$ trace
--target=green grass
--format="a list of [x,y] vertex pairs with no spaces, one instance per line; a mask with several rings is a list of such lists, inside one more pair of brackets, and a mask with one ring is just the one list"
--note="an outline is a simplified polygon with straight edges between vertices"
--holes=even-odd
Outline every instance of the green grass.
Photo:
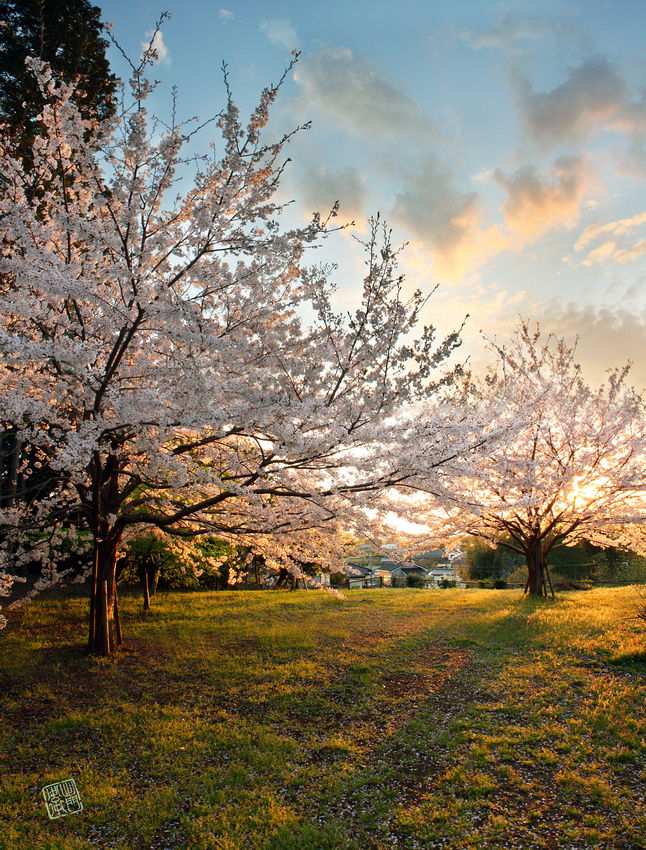
[[[11,615],[10,627],[0,634],[0,675],[2,715],[0,758],[0,849],[67,850],[96,847],[129,850],[338,850],[389,850],[393,848],[646,848],[646,635],[643,621],[629,619],[639,598],[634,588],[563,593],[556,601],[524,600],[518,590],[375,590],[350,592],[346,603],[317,592],[174,593],[160,596],[144,617],[139,597],[125,594],[121,604],[125,646],[114,661],[84,655],[86,601],[69,597],[42,599]],[[50,822],[40,792],[45,784],[75,778],[83,800],[84,811]]]

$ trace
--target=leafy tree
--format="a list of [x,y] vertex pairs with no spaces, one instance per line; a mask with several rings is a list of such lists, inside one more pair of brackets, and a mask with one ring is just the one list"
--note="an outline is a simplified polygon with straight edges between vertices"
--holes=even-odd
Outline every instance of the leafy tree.
[[494,545],[479,538],[472,538],[462,542],[466,557],[470,578],[479,579],[503,577],[514,570],[518,565],[520,555],[497,543]]
[[442,484],[433,490],[444,510],[428,519],[443,524],[445,535],[471,535],[522,555],[527,565],[529,594],[548,593],[547,558],[559,548],[586,539],[600,546],[629,544],[632,525],[646,518],[644,461],[646,431],[642,398],[626,386],[627,370],[610,372],[606,384],[593,390],[584,381],[574,351],[561,339],[543,337],[523,321],[508,346],[490,340],[497,362],[485,379],[472,385],[476,420],[491,434],[499,433],[498,441],[461,456],[441,470]]
[[159,581],[166,587],[195,588],[202,585],[217,586],[218,581],[227,570],[227,564],[231,556],[230,547],[223,542],[213,538],[203,538],[192,540],[173,539],[154,528],[148,534],[133,536],[121,549],[117,563],[117,578],[119,584],[132,584],[138,581],[142,587],[144,602],[144,610],[149,610],[151,597],[155,596]]
[[84,119],[93,117],[102,120],[115,113],[117,80],[111,72],[106,53],[108,43],[102,35],[101,9],[85,0],[0,0],[0,113],[7,129],[18,142],[23,155],[27,153],[36,134],[40,115],[49,93],[40,87],[35,76],[26,72],[25,61],[28,57],[36,57],[48,63],[55,80],[68,83],[76,82],[72,97]]
[[[198,161],[190,187],[178,185],[188,171],[183,149],[196,128],[148,121],[145,105],[151,86],[145,75],[152,47],[132,73],[133,100],[119,120],[107,123],[84,117],[73,100],[74,87],[55,79],[45,64],[33,62],[41,90],[48,94],[38,126],[31,169],[12,155],[8,137],[0,145],[0,179],[5,187],[0,204],[8,244],[0,262],[4,307],[0,332],[0,415],[56,474],[56,488],[45,497],[2,511],[0,526],[15,563],[26,543],[25,528],[40,527],[49,531],[37,554],[49,566],[54,552],[48,545],[64,522],[88,528],[93,544],[89,650],[107,655],[118,645],[116,562],[126,531],[136,526],[188,539],[205,534],[245,544],[267,538],[288,558],[292,532],[329,527],[363,495],[401,479],[388,416],[452,380],[435,372],[459,341],[457,332],[436,346],[432,327],[410,340],[427,298],[417,291],[405,298],[388,232],[374,220],[366,243],[367,267],[361,302],[351,316],[337,315],[332,309],[328,271],[304,266],[305,250],[327,234],[329,224],[318,216],[303,228],[280,228],[281,206],[273,199],[284,167],[284,148],[290,137],[266,145],[261,136],[281,84],[267,88],[248,122],[243,123],[230,95],[217,121],[223,138],[217,151]],[[34,180],[49,182],[44,204],[29,193]],[[309,328],[301,320],[302,307],[314,317]],[[383,446],[394,446],[386,463]],[[35,557],[31,546],[21,556]]]

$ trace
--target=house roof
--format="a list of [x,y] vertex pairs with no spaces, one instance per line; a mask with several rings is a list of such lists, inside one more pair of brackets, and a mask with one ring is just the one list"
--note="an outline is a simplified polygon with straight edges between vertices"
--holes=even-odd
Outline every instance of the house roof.
[[420,565],[416,564],[400,564],[391,570],[392,574],[396,572],[404,575],[408,575],[414,573],[421,575],[426,576],[428,572],[426,568]]

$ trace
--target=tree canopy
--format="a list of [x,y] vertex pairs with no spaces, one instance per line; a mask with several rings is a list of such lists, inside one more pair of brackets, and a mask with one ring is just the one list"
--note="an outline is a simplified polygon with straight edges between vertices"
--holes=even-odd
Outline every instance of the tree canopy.
[[[32,465],[46,464],[54,474],[50,488],[27,504],[4,508],[0,518],[6,559],[39,558],[57,581],[56,558],[65,541],[87,542],[93,554],[90,650],[109,654],[119,640],[115,569],[118,550],[129,527],[156,528],[184,538],[200,534],[249,537],[271,534],[277,548],[289,532],[324,527],[346,509],[350,499],[399,480],[400,470],[380,449],[394,440],[385,418],[453,379],[436,371],[460,340],[456,332],[436,345],[432,326],[412,337],[427,298],[420,291],[405,295],[388,232],[375,220],[370,223],[362,301],[349,316],[333,312],[329,271],[305,264],[306,250],[329,232],[329,221],[318,216],[300,229],[281,226],[282,207],[275,199],[290,135],[267,145],[261,137],[281,84],[266,88],[248,122],[243,122],[230,94],[217,122],[222,137],[217,150],[200,159],[182,153],[195,128],[170,121],[165,128],[146,114],[147,66],[154,57],[151,46],[133,72],[133,98],[117,121],[103,122],[82,113],[74,99],[75,86],[59,80],[40,59],[31,63],[44,98],[30,168],[12,154],[10,134],[0,143],[1,213],[7,234],[0,266],[4,306],[0,336],[0,417],[33,450]],[[189,161],[197,167],[190,185],[183,183]],[[47,185],[44,197],[35,197],[34,185]],[[309,327],[302,320],[303,307],[314,317]]]
[[84,0],[0,0],[0,113],[10,133],[34,139],[35,126],[45,102],[46,93],[41,89],[35,76],[26,72],[25,61],[28,57],[36,57],[48,63],[54,77],[57,81],[76,82],[72,96],[84,118],[94,117],[101,120],[114,113],[117,82],[106,57],[107,41],[102,35],[104,28],[101,18],[101,9]]
[[575,358],[575,347],[568,346],[563,338],[545,337],[522,321],[508,345],[492,340],[488,341],[497,361],[484,380],[476,381],[469,389],[474,418],[487,434],[500,436],[477,451],[462,454],[440,471],[441,485],[435,480],[432,487],[436,512],[427,519],[446,536],[472,535],[521,554],[528,565],[528,591],[534,595],[546,592],[546,559],[551,551],[584,539],[604,546],[629,542],[630,529],[646,517],[646,479],[644,467],[646,428],[642,398],[627,385],[628,368],[609,372],[606,383],[594,390],[585,382]]

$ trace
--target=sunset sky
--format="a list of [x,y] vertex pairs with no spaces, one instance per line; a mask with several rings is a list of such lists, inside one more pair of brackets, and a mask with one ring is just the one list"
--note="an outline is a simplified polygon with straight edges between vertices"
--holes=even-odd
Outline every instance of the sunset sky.
[[[393,229],[395,242],[409,242],[400,265],[411,287],[438,288],[424,318],[446,333],[468,316],[463,351],[476,363],[484,357],[480,331],[504,339],[521,317],[539,321],[543,328],[573,341],[579,335],[579,358],[590,381],[602,380],[605,368],[633,360],[632,380],[640,389],[646,385],[646,6],[642,0],[483,3],[479,0],[400,0],[330,0],[290,2],[267,0],[171,0],[160,8],[149,2],[98,1],[124,50],[135,59],[164,7],[173,17],[163,25],[155,76],[162,82],[153,100],[154,111],[168,112],[171,84],[178,86],[178,110],[182,116],[208,118],[224,106],[221,64],[227,62],[233,94],[243,111],[252,109],[263,86],[279,78],[294,49],[301,59],[287,82],[272,117],[274,133],[311,120],[312,129],[296,136],[289,148],[290,163],[283,190],[295,203],[291,215],[305,218],[340,201],[340,220],[355,220],[354,235],[363,236],[367,217],[378,211]],[[321,259],[337,260],[338,302],[348,310],[361,283],[362,257],[349,231],[330,240]],[[114,71],[124,76],[124,62],[111,50]]]

